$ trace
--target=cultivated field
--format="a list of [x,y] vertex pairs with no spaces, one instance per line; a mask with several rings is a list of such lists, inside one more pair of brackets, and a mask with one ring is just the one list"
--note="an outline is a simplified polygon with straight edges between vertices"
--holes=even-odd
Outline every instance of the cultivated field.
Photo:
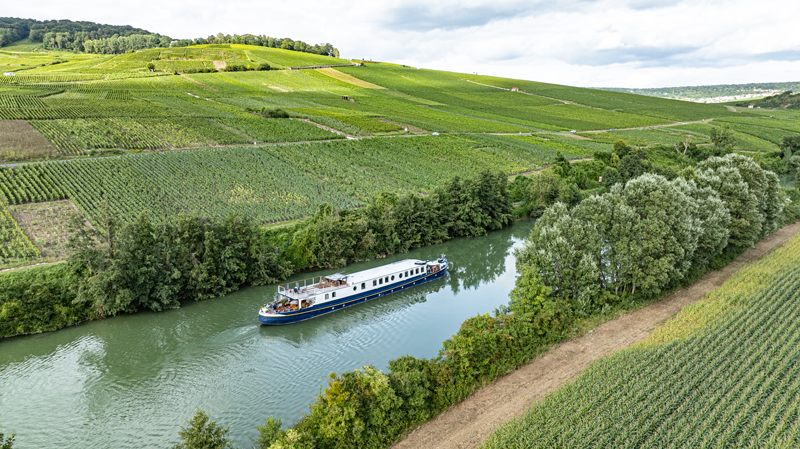
[[522,418],[503,427],[485,443],[484,448],[538,447],[797,447],[800,442],[797,411],[800,406],[800,373],[796,366],[799,355],[800,329],[797,324],[800,316],[800,236],[795,236],[782,247],[755,264],[746,267],[701,301],[688,307],[639,345],[596,362],[574,381],[532,407]]

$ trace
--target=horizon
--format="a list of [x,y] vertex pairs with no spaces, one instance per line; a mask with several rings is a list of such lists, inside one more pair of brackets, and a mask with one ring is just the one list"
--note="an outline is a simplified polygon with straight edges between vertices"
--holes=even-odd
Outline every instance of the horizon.
[[653,88],[779,82],[800,79],[800,37],[791,32],[791,21],[777,21],[775,10],[788,17],[800,12],[800,4],[786,5],[770,0],[757,9],[742,0],[723,2],[713,0],[691,3],[675,0],[660,3],[652,0],[574,0],[556,5],[548,2],[498,2],[438,3],[433,6],[415,1],[405,1],[386,6],[367,3],[343,4],[304,0],[299,4],[266,6],[247,0],[239,0],[220,5],[204,0],[189,7],[173,0],[164,1],[156,14],[138,4],[112,5],[93,1],[67,5],[48,0],[32,5],[11,5],[5,16],[49,20],[62,19],[131,26],[178,39],[206,37],[212,34],[261,34],[304,41],[313,44],[329,42],[340,50],[342,58],[392,62],[421,68],[487,75],[584,87]]

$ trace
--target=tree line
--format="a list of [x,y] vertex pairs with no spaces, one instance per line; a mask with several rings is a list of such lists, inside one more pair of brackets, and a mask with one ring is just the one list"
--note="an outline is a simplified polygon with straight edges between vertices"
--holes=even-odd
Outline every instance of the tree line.
[[48,49],[103,54],[120,54],[125,52],[151,48],[181,47],[203,44],[245,44],[284,49],[334,57],[339,57],[339,51],[329,43],[312,45],[300,40],[249,34],[233,35],[220,33],[203,38],[174,40],[167,36],[126,25],[122,26],[101,24],[92,22],[64,20],[41,20],[4,17],[0,19],[0,47],[27,38],[34,42],[41,43],[44,48]]
[[336,211],[330,204],[323,204],[314,216],[293,225],[265,230],[247,218],[232,215],[220,223],[203,217],[182,216],[169,223],[154,224],[143,215],[131,223],[120,223],[107,211],[92,227],[76,216],[72,222],[72,236],[68,245],[74,250],[67,263],[21,270],[0,276],[0,337],[55,329],[88,320],[147,309],[155,311],[179,307],[182,301],[206,299],[225,295],[245,285],[259,285],[278,282],[298,270],[342,266],[354,261],[366,260],[462,236],[478,236],[511,224],[511,207],[506,190],[507,177],[503,173],[483,172],[471,178],[454,178],[422,197],[419,193],[382,194],[362,209]]
[[171,45],[174,47],[183,47],[192,45],[211,44],[242,44],[284,49],[321,55],[335,57],[339,58],[339,50],[334,47],[329,43],[311,45],[299,40],[293,40],[289,38],[276,38],[264,35],[255,35],[251,34],[237,35],[219,33],[216,35],[211,35],[205,38],[187,39],[178,40]]

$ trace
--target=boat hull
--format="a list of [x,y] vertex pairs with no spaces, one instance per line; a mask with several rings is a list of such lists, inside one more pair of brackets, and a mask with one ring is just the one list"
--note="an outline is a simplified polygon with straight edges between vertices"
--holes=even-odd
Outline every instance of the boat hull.
[[259,320],[262,325],[279,325],[290,324],[314,318],[350,307],[403,290],[444,277],[447,273],[448,266],[446,266],[438,271],[433,273],[410,277],[394,283],[385,285],[382,289],[372,291],[359,295],[350,296],[337,301],[331,301],[300,310],[278,314],[267,314],[259,313]]

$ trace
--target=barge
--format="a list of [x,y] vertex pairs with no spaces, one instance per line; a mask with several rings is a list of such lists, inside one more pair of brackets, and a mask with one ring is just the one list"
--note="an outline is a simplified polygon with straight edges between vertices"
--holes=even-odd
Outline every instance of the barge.
[[339,273],[292,282],[278,286],[278,299],[259,309],[259,320],[262,325],[272,325],[289,324],[306,320],[330,313],[440,278],[446,275],[448,266],[447,258],[443,255],[439,259],[428,261],[408,259],[350,274]]

